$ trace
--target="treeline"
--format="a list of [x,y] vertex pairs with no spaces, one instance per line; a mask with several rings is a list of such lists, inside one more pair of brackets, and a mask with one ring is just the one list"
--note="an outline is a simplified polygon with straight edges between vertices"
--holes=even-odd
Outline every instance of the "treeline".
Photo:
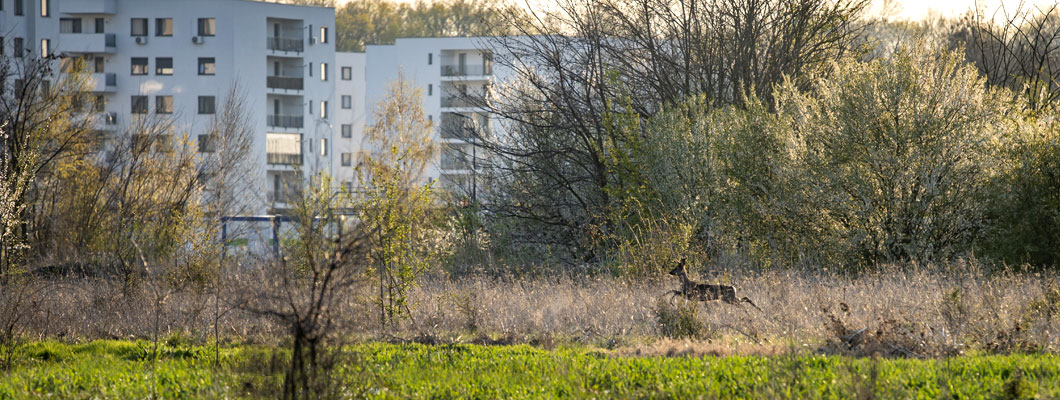
[[1002,22],[991,13],[967,15],[959,19],[915,23],[874,20],[865,13],[867,1],[593,0],[536,18],[540,22],[514,21],[509,25],[547,34],[496,38],[497,62],[517,70],[515,81],[502,86],[487,107],[510,122],[502,137],[478,137],[494,155],[489,178],[493,184],[481,231],[509,247],[482,250],[515,260],[547,259],[564,264],[591,263],[638,274],[656,273],[683,256],[709,263],[723,260],[759,267],[807,266],[856,270],[884,263],[943,262],[970,257],[1002,263],[1052,267],[1060,261],[1060,130],[1057,119],[1060,70],[1060,14],[1056,7],[1019,9]]

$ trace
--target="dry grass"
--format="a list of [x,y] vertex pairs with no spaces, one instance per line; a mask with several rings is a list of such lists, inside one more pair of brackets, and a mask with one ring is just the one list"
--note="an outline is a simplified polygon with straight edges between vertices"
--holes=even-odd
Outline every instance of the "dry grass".
[[[855,355],[912,356],[947,356],[974,349],[989,352],[1057,351],[1060,347],[1060,280],[1054,275],[1007,273],[985,274],[974,265],[956,264],[943,268],[890,268],[853,278],[789,271],[742,272],[728,271],[700,275],[699,280],[735,284],[742,295],[752,298],[764,311],[720,303],[683,304],[680,298],[673,307],[694,307],[699,340],[669,339],[659,316],[670,306],[663,293],[678,286],[675,278],[640,283],[614,277],[573,280],[568,278],[500,279],[477,277],[456,280],[427,278],[412,292],[413,318],[382,336],[367,300],[370,292],[351,293],[345,307],[347,333],[359,338],[402,338],[435,342],[532,343],[544,346],[573,342],[609,348],[622,355],[727,354],[772,354],[791,351],[817,351]],[[104,280],[52,282],[23,331],[31,337],[102,338],[151,337],[155,311],[150,299],[122,296],[120,290]],[[160,329],[164,335],[179,333],[195,340],[210,340],[216,307],[209,294],[179,293],[161,307]],[[225,338],[248,341],[268,341],[283,334],[276,325],[260,316],[249,314],[222,300],[220,331]],[[222,298],[239,297],[227,292]]]

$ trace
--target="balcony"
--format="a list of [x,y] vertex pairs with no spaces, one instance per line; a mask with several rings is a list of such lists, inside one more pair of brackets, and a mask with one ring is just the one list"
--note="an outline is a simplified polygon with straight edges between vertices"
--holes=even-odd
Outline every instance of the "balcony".
[[486,104],[486,98],[482,96],[447,96],[441,98],[441,107],[446,108],[451,108],[484,107]]
[[278,52],[295,52],[300,53],[304,51],[304,41],[300,38],[267,37],[267,49]]
[[303,128],[303,116],[287,115],[267,115],[267,126],[271,127],[286,128]]
[[442,70],[441,72],[443,77],[455,77],[478,76],[483,76],[492,75],[492,67],[485,65],[442,65]]
[[57,51],[60,53],[114,53],[116,50],[116,36],[112,33],[92,34],[94,33],[61,33],[57,45]]
[[116,14],[116,0],[77,0],[75,1],[64,1],[58,2],[58,12],[62,14]]
[[303,164],[303,154],[283,153],[279,153],[267,152],[267,164],[272,165],[279,165],[298,166]]
[[294,188],[287,190],[271,190],[267,191],[267,202],[272,203],[286,204],[295,203],[301,200],[302,194],[300,188]]
[[116,92],[116,73],[96,73],[92,74],[92,78],[95,83],[94,87],[91,91],[95,92]]
[[290,91],[302,91],[304,87],[304,79],[300,77],[272,76],[267,76],[267,88],[272,89]]

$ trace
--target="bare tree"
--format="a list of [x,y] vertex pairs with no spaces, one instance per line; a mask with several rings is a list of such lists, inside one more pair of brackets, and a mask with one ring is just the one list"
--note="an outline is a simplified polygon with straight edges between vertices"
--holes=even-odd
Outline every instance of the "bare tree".
[[771,104],[773,86],[788,77],[804,87],[811,75],[827,71],[832,62],[854,52],[861,23],[856,19],[868,2],[859,0],[592,0],[588,2],[563,1],[558,12],[508,16],[521,21],[506,22],[509,26],[524,27],[523,35],[499,37],[482,45],[496,50],[494,62],[515,72],[513,83],[497,88],[499,95],[480,104],[509,122],[501,138],[480,137],[480,143],[492,154],[494,178],[504,192],[491,194],[489,213],[534,224],[539,228],[526,230],[519,240],[572,251],[575,258],[594,259],[594,236],[611,228],[605,216],[607,208],[619,206],[608,189],[626,184],[621,173],[609,167],[610,153],[628,143],[628,136],[638,133],[615,128],[620,114],[632,113],[633,119],[653,116],[663,105],[700,93],[714,106],[739,105],[751,95]]
[[991,12],[980,9],[966,16],[950,36],[954,46],[964,46],[967,59],[975,64],[979,71],[986,76],[990,85],[1005,87],[1022,94],[1031,110],[1055,109],[1060,99],[1060,2],[1045,6],[1028,6],[1021,3],[1011,10],[1003,5]]

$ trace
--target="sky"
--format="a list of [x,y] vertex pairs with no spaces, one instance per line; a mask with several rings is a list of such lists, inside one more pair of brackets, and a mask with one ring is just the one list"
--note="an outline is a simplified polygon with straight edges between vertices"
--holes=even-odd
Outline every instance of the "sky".
[[[986,10],[993,11],[1003,4],[1007,7],[1012,8],[1019,4],[1020,0],[892,0],[898,7],[895,17],[902,19],[916,20],[939,14],[943,16],[956,16],[970,9],[977,3]],[[1054,0],[1023,0],[1022,2],[1028,5],[1041,5],[1052,4]],[[550,4],[551,0],[530,0],[531,4],[537,3],[544,5]],[[875,9],[879,9],[884,0],[873,0]],[[415,0],[390,0],[407,3],[411,3]],[[358,0],[337,0],[341,4]],[[526,0],[515,0],[522,4]],[[432,0],[422,0],[428,2]]]

